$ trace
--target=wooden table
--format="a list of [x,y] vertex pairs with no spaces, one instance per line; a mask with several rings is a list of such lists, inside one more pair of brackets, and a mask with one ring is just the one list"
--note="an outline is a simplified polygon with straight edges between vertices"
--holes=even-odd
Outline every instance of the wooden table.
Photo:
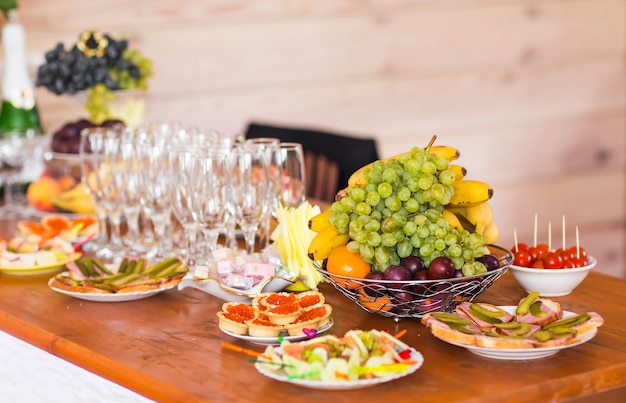
[[[585,344],[562,351],[552,357],[527,361],[506,361],[483,358],[434,338],[418,320],[406,319],[397,324],[391,319],[363,311],[327,283],[320,287],[333,309],[334,326],[331,331],[339,335],[350,329],[383,329],[395,333],[405,329],[409,332],[401,339],[424,354],[425,363],[416,373],[398,380],[370,388],[337,392],[307,389],[269,379],[258,373],[245,355],[221,348],[223,340],[260,352],[265,348],[229,337],[219,330],[215,314],[223,302],[196,289],[171,290],[147,299],[130,302],[108,303],[88,302],[56,293],[46,286],[50,276],[18,277],[0,274],[0,329],[44,350],[157,401],[262,401],[267,402],[312,401],[342,401],[499,402],[547,402],[567,400],[626,386],[626,328],[623,324],[626,313],[626,281],[598,273],[592,273],[571,296],[556,298],[565,309],[576,312],[592,310],[600,313],[607,320],[595,338]],[[526,294],[507,273],[477,299],[503,305],[513,305]]]

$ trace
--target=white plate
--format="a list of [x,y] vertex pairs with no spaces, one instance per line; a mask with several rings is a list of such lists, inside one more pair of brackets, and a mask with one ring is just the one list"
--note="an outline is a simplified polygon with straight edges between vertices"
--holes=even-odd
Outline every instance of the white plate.
[[[580,336],[577,341],[566,345],[550,347],[522,348],[517,349],[511,348],[492,348],[472,346],[440,339],[450,344],[465,348],[471,352],[477,355],[488,358],[507,360],[524,360],[537,359],[551,356],[564,349],[571,348],[584,343],[592,339],[598,333],[596,328]],[[499,306],[504,310],[513,314],[517,306]],[[570,311],[563,311],[563,319],[577,314]]]
[[246,290],[231,288],[222,284],[216,279],[211,278],[207,279],[195,279],[193,271],[189,271],[179,283],[178,288],[180,290],[189,287],[197,289],[227,302],[250,302],[254,296],[261,292],[277,292],[282,290],[287,286],[295,282],[281,277],[268,277],[259,283],[254,287]]
[[68,258],[51,264],[32,266],[0,266],[0,271],[10,275],[25,276],[49,274],[54,273],[60,270],[68,263],[76,260],[80,258],[82,254],[78,252],[68,256]]
[[[361,379],[353,381],[326,381],[291,378],[282,371],[271,371],[265,368],[257,362],[255,366],[260,373],[270,378],[283,382],[290,383],[309,388],[329,390],[347,390],[364,388],[392,381],[404,377],[413,373],[422,366],[424,359],[421,353],[412,348],[410,348],[411,354],[410,359],[416,363],[411,365],[406,371],[394,374],[387,377],[365,379]],[[278,354],[282,353],[281,348],[278,346],[275,350]]]
[[[286,331],[281,332],[280,336],[274,337],[257,337],[248,335],[244,335],[236,334],[220,328],[222,332],[230,336],[252,343],[262,345],[281,345],[281,339],[292,342],[300,341],[308,339],[308,336],[305,334],[293,336],[289,336]],[[326,324],[317,330],[317,335],[327,331],[333,326],[334,322],[333,318],[328,318],[331,320]]]
[[51,284],[54,278],[51,278],[48,283],[49,287],[56,292],[80,299],[89,301],[100,302],[122,302],[143,299],[153,296],[169,289],[175,288],[177,284],[162,287],[152,290],[123,293],[113,293],[103,294],[74,292],[61,289],[52,286]]

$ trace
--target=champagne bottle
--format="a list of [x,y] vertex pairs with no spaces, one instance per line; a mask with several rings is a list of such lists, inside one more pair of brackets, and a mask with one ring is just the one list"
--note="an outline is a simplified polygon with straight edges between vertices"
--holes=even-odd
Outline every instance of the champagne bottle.
[[17,20],[16,10],[11,10],[6,13],[8,21],[2,29],[2,43],[4,50],[4,67],[2,81],[2,103],[0,113],[0,132],[4,138],[12,136],[27,137],[32,137],[43,134],[40,119],[35,100],[34,87],[29,74],[26,57],[26,35],[23,27]]

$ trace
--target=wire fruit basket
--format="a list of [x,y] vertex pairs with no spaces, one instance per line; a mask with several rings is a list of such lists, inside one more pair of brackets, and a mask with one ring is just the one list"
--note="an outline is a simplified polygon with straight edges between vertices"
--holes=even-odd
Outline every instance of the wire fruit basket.
[[315,262],[315,267],[325,279],[344,295],[366,311],[393,318],[397,322],[404,318],[420,318],[427,313],[438,311],[453,312],[457,306],[463,302],[473,300],[488,288],[505,273],[514,260],[512,253],[508,250],[494,245],[488,245],[490,253],[498,258],[499,268],[479,275],[441,280],[421,280],[399,281],[356,278],[332,274],[328,273],[319,262]]

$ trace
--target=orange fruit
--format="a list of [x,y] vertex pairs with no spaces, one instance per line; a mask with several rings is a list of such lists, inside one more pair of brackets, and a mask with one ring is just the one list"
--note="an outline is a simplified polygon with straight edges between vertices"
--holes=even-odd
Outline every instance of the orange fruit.
[[371,296],[367,294],[363,287],[359,291],[358,298],[362,305],[368,309],[372,312],[386,311],[390,311],[393,307],[391,298],[387,295]]
[[[354,278],[364,278],[371,270],[370,264],[363,260],[359,254],[350,252],[345,244],[332,250],[327,259],[326,268],[329,273]],[[331,276],[331,278],[339,284],[347,288],[353,288],[360,285],[356,282],[351,282],[337,277]]]

